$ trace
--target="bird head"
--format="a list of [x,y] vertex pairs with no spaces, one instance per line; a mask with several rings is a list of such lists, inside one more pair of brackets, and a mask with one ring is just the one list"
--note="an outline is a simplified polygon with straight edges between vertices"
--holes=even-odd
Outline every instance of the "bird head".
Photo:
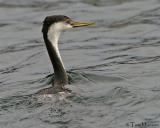
[[47,16],[44,21],[43,24],[42,32],[44,32],[42,33],[46,32],[52,27],[53,30],[54,28],[54,31],[60,31],[72,28],[78,27],[82,27],[87,26],[94,25],[94,22],[80,22],[74,21],[68,17],[63,15],[54,15],[52,16]]

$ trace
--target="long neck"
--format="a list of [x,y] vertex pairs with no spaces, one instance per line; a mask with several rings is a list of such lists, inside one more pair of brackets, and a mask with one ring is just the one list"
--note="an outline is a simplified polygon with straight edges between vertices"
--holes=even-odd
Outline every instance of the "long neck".
[[54,69],[55,77],[54,81],[54,85],[58,85],[63,86],[67,84],[68,84],[68,79],[67,74],[63,65],[63,63],[59,52],[58,45],[58,41],[60,34],[60,32],[54,32],[54,30],[51,34],[51,32],[48,32],[48,34],[44,33],[43,34],[44,39],[48,53]]

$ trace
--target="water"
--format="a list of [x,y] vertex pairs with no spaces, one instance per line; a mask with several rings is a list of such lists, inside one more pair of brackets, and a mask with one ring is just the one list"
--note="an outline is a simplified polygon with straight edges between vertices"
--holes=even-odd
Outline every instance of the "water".
[[[159,82],[160,74],[160,34],[160,1],[158,0],[79,0],[53,0],[0,0],[0,92],[0,128],[98,128],[128,128],[133,127],[138,128],[142,127],[142,122],[147,123],[148,126],[143,126],[146,128],[160,128],[160,86]],[[50,86],[50,82],[53,75],[53,71],[43,40],[41,31],[42,23],[45,16],[51,15],[62,14],[70,17],[75,20],[88,21],[92,21],[96,22],[96,26],[74,29],[65,31],[61,36],[59,47],[66,68],[72,79],[71,83],[68,87],[72,88],[75,95],[65,101],[59,101],[52,99],[46,99],[39,102],[33,95],[40,89]]]

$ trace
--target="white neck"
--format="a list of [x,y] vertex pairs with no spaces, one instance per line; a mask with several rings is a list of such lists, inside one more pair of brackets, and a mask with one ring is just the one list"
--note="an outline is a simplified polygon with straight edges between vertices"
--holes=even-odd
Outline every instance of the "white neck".
[[55,29],[55,25],[52,25],[48,31],[47,35],[49,40],[52,44],[53,48],[55,48],[56,51],[58,56],[60,59],[62,63],[63,67],[64,67],[60,54],[58,46],[58,43],[61,32],[60,30]]

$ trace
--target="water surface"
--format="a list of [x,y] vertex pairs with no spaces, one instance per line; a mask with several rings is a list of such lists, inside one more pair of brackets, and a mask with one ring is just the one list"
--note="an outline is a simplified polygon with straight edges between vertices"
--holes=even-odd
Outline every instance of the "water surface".
[[[131,127],[131,122],[137,123],[145,122],[148,124],[155,124],[155,128],[160,128],[160,86],[159,82],[160,74],[160,34],[160,1],[158,0],[76,0],[44,0],[0,0],[0,63],[0,128],[79,128],[127,128]],[[67,15],[75,20],[90,21],[96,22],[96,26],[82,28],[78,28],[66,31],[62,33],[59,46],[64,63],[67,70],[72,79],[71,85],[69,87],[73,89],[75,96],[70,98],[67,102],[48,99],[44,101],[37,101],[34,96],[37,91],[43,88],[50,86],[50,82],[53,76],[53,70],[43,40],[41,30],[43,20],[45,16],[58,14]]]

